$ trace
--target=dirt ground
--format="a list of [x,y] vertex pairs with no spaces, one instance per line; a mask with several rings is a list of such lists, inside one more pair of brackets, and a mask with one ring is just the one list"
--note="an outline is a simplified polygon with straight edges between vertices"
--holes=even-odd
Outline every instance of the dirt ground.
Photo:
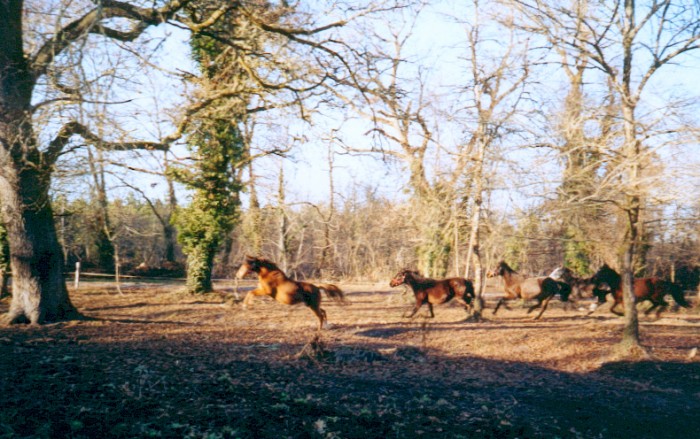
[[[454,303],[435,307],[435,319],[426,319],[427,308],[412,320],[402,318],[413,296],[387,286],[341,284],[351,304],[345,305],[324,301],[330,325],[318,335],[315,316],[303,306],[283,306],[267,298],[259,298],[245,311],[229,284],[218,285],[218,293],[197,297],[182,294],[180,286],[126,285],[122,294],[103,284],[84,284],[70,296],[88,320],[37,326],[0,326],[0,437],[92,438],[133,437],[249,438],[410,438],[414,437],[485,438],[681,438],[700,437],[700,314],[683,310],[666,312],[659,320],[640,313],[642,342],[652,357],[643,361],[616,361],[609,356],[621,335],[622,319],[608,312],[608,306],[588,317],[583,309],[565,309],[554,300],[539,322],[519,304],[477,323],[464,322],[465,312]],[[0,302],[0,312],[7,312],[8,299]],[[489,294],[487,306],[493,308],[496,296]]]

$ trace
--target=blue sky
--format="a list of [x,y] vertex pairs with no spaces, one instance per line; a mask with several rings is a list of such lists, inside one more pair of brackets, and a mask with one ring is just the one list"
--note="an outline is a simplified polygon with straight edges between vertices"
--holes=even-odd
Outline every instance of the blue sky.
[[[342,127],[345,140],[360,145],[370,145],[372,139],[360,123],[333,121],[333,114],[327,114],[326,122],[313,127],[289,119],[289,132],[308,140],[299,144],[284,163],[286,179],[289,183],[287,193],[290,201],[307,201],[322,203],[328,199],[328,138],[331,128]],[[437,2],[422,13],[409,47],[410,61],[414,67],[420,65],[430,70],[431,80],[429,91],[441,98],[461,81],[461,67],[464,62],[464,43],[464,28],[445,15],[454,11],[454,1]],[[147,77],[141,77],[142,87],[128,97],[134,101],[125,110],[124,125],[137,136],[154,139],[168,133],[171,128],[166,115],[154,112],[156,105],[162,109],[178,107],[190,92],[163,73],[153,72]],[[398,162],[383,161],[381,157],[362,157],[336,154],[334,174],[336,191],[347,196],[355,190],[363,192],[367,187],[376,190],[378,194],[394,199],[405,197],[406,172]],[[503,145],[503,150],[509,160],[523,162],[532,161],[527,175],[519,182],[510,181],[506,178],[497,183],[500,188],[500,202],[505,205],[535,203],[544,188],[542,181],[556,182],[557,158],[550,152],[514,149],[516,145]],[[686,57],[683,65],[665,67],[666,73],[658,75],[648,92],[647,101],[661,108],[670,97],[681,98],[692,97],[696,101],[687,103],[698,113],[698,89],[695,78],[700,62],[698,56]],[[186,32],[162,26],[149,33],[161,45],[158,55],[167,69],[191,69]],[[663,154],[674,155],[675,160],[669,161],[669,165],[683,167],[691,174],[700,160],[697,145],[680,150],[663,149]],[[274,197],[279,162],[276,158],[262,159],[255,167],[267,179],[263,180],[263,191]],[[158,177],[140,175],[130,177],[151,196],[161,196],[165,186]],[[440,136],[448,141],[455,141],[465,134],[447,131],[448,126],[458,130],[458,126],[448,124],[436,117],[435,123],[446,129]],[[550,87],[553,93],[558,93],[555,73],[549,78],[541,78],[540,91]],[[285,143],[284,133],[268,132],[267,136]],[[134,165],[149,166],[149,159],[145,158]],[[184,156],[184,149],[176,148],[175,155]],[[515,185],[522,185],[522,190],[516,190]],[[340,151],[338,145],[333,144],[333,149]],[[507,168],[500,168],[505,175]]]

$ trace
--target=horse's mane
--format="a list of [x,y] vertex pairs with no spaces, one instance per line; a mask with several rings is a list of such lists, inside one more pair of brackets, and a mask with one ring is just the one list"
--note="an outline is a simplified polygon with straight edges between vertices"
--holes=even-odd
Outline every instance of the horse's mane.
[[258,257],[251,257],[249,256],[245,258],[249,262],[255,262],[258,266],[263,267],[269,270],[270,271],[281,271],[277,265],[273,262],[270,260],[264,258]]
[[501,268],[505,271],[507,271],[514,274],[518,274],[518,272],[510,267],[504,260],[502,260],[498,263],[497,267]]

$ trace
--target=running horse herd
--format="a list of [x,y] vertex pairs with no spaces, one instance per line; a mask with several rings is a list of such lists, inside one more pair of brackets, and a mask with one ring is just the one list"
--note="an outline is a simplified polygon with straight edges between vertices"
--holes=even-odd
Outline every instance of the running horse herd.
[[[556,268],[549,276],[529,277],[519,274],[502,260],[494,270],[488,272],[486,277],[503,277],[505,295],[497,302],[493,314],[497,312],[501,305],[507,306],[506,302],[511,300],[536,301],[526,313],[541,308],[535,319],[540,319],[552,298],[558,296],[562,302],[568,302],[570,296],[582,298],[588,296],[597,297],[597,305],[588,313],[590,314],[611,295],[614,301],[610,311],[617,315],[624,315],[617,309],[623,302],[621,276],[605,263],[591,278],[577,278],[570,269],[563,267]],[[291,279],[271,261],[263,258],[247,256],[237,273],[235,278],[240,279],[251,273],[256,273],[258,280],[258,286],[246,294],[243,303],[244,307],[248,305],[254,296],[269,296],[283,304],[292,305],[302,303],[311,309],[318,319],[320,331],[327,319],[326,313],[321,307],[321,291],[325,292],[330,299],[340,302],[346,302],[344,294],[340,288],[332,284],[312,284]],[[404,269],[397,273],[390,282],[391,287],[410,285],[415,298],[415,304],[408,317],[413,317],[423,305],[427,305],[431,318],[434,317],[433,306],[455,300],[469,313],[475,298],[475,291],[471,280],[459,277],[438,280],[424,277],[414,270]],[[635,279],[633,291],[636,303],[648,301],[653,305],[646,310],[645,315],[657,308],[656,317],[669,306],[664,297],[670,294],[678,305],[690,308],[690,304],[685,299],[682,288],[677,284],[654,277]]]

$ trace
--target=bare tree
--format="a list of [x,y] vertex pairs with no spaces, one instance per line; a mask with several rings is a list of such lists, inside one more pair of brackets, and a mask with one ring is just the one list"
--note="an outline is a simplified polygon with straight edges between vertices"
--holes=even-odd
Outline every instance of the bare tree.
[[[597,146],[605,157],[607,173],[594,192],[584,199],[596,203],[612,203],[623,214],[625,234],[621,250],[621,263],[626,321],[621,343],[623,350],[635,350],[640,347],[637,315],[632,288],[635,269],[640,260],[644,234],[643,228],[653,177],[650,173],[650,157],[654,151],[669,145],[663,138],[654,138],[649,121],[641,118],[638,111],[651,81],[665,67],[682,61],[683,57],[699,48],[700,34],[697,2],[677,0],[656,0],[639,5],[633,0],[621,0],[612,2],[574,2],[562,6],[559,2],[537,1],[516,1],[537,32],[542,33],[559,48],[585,55],[604,81],[608,81],[620,107],[619,138]],[[664,133],[675,132],[666,125]],[[654,114],[649,107],[645,114]]]
[[[56,101],[76,101],[78,90],[63,87],[54,69],[61,64],[61,57],[70,46],[93,36],[113,41],[128,42],[134,40],[148,28],[169,21],[187,1],[167,1],[159,8],[146,8],[119,1],[105,0],[98,5],[75,10],[66,10],[71,19],[58,23],[58,28],[50,35],[29,45],[29,35],[23,25],[25,6],[23,0],[8,0],[0,3],[0,40],[4,41],[0,48],[0,195],[4,219],[8,227],[8,238],[10,243],[14,293],[8,316],[8,322],[27,321],[37,323],[59,320],[75,315],[76,311],[69,298],[63,277],[63,256],[55,230],[49,192],[54,165],[74,136],[80,136],[87,141],[97,143],[100,139],[85,125],[75,120],[65,122],[51,140],[45,143],[36,134],[34,115],[42,108]],[[163,142],[106,141],[99,143],[103,149],[163,149]],[[34,104],[37,88],[44,79],[56,79],[57,97]],[[112,25],[117,18],[131,22],[131,27],[119,28]],[[25,53],[25,47],[33,51]]]
[[[460,17],[456,18],[466,27],[467,66],[465,77],[466,83],[461,94],[466,104],[456,112],[457,116],[474,127],[466,141],[467,146],[457,158],[457,166],[471,182],[470,233],[469,231],[466,276],[470,273],[473,262],[477,298],[474,315],[475,319],[479,319],[483,306],[482,294],[484,288],[483,275],[485,270],[481,251],[482,212],[485,192],[488,188],[486,182],[489,163],[495,156],[489,154],[502,139],[509,125],[518,114],[520,104],[529,75],[528,47],[527,40],[519,40],[519,35],[509,21],[497,27],[497,32],[502,36],[499,50],[494,50],[493,43],[489,43],[486,27],[483,23],[482,6],[479,1],[474,1],[469,9],[472,14],[467,21]],[[500,11],[499,16],[508,16]],[[491,24],[498,24],[494,19]],[[489,44],[493,45],[487,50]]]
[[411,212],[413,221],[420,225],[418,235],[413,238],[411,244],[416,250],[420,268],[430,276],[443,276],[449,265],[449,258],[453,243],[453,227],[458,227],[449,220],[457,218],[451,213],[456,197],[456,185],[462,172],[452,163],[445,164],[437,162],[441,149],[435,131],[439,124],[431,108],[436,97],[431,91],[428,69],[414,66],[409,50],[419,12],[406,14],[372,37],[371,47],[362,45],[360,49],[350,51],[346,58],[352,60],[353,76],[335,79],[346,87],[330,89],[342,105],[369,123],[368,134],[372,134],[372,143],[369,147],[345,143],[345,149],[352,154],[371,154],[399,162],[407,171],[407,186],[410,190],[415,209]]

